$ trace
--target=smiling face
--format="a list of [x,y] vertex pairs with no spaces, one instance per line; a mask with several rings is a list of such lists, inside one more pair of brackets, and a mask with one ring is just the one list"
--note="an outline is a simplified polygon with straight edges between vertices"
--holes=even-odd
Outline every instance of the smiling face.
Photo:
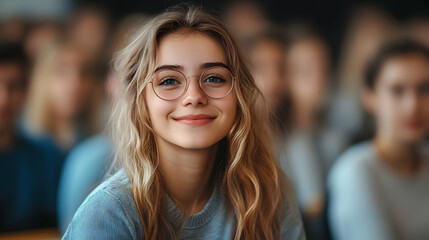
[[145,98],[150,118],[155,134],[157,144],[171,144],[186,149],[204,149],[212,147],[228,134],[234,122],[237,109],[237,100],[233,90],[226,97],[218,99],[210,98],[203,93],[199,85],[199,79],[201,74],[206,70],[208,66],[227,64],[226,56],[223,49],[220,44],[213,39],[205,35],[198,33],[187,33],[179,32],[166,35],[161,39],[157,51],[157,56],[155,65],[156,69],[174,66],[174,70],[179,70],[187,77],[188,87],[182,96],[175,100],[167,101],[160,98],[154,93],[152,86],[149,83],[145,89],[146,98]]
[[429,132],[429,59],[426,58],[419,54],[407,54],[394,57],[386,61],[381,69],[377,79],[373,95],[376,119],[379,131],[383,131],[385,135],[405,143],[415,143],[422,140]]

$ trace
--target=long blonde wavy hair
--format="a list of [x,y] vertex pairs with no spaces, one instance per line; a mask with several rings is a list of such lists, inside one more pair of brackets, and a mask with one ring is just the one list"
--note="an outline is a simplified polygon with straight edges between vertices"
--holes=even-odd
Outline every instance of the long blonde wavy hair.
[[160,172],[157,168],[158,164],[157,148],[154,133],[145,100],[145,89],[155,68],[156,51],[161,38],[168,34],[180,32],[198,32],[210,37],[217,41],[223,48],[230,67],[236,79],[234,90],[237,97],[237,113],[235,123],[227,136],[219,144],[214,179],[221,188],[225,204],[228,210],[235,218],[236,227],[233,239],[273,239],[281,236],[281,215],[285,207],[284,203],[287,188],[282,174],[272,153],[266,121],[267,114],[257,107],[256,100],[259,92],[236,43],[219,20],[197,8],[190,6],[183,8],[173,8],[153,18],[138,32],[128,45],[115,56],[115,67],[124,83],[124,92],[113,111],[113,137],[117,149],[115,162],[122,167],[130,179],[132,192],[144,231],[145,239],[174,239],[176,229],[168,223],[166,209],[165,190]]

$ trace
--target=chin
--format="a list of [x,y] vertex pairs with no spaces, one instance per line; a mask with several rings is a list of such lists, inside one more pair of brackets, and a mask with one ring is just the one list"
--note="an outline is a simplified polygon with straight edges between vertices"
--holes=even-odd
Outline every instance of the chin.
[[402,134],[402,138],[403,142],[410,144],[417,144],[422,141],[424,140],[427,135],[427,131],[423,131],[419,130],[420,131],[414,130],[416,131],[407,131]]
[[181,148],[188,149],[197,150],[201,150],[206,149],[212,147],[218,143],[219,141],[205,139],[201,139],[195,138],[193,139],[189,139],[189,141],[181,141],[180,144],[177,145],[181,147]]
[[171,138],[171,142],[185,149],[193,149],[198,150],[206,149],[212,147],[222,140],[223,136],[223,134],[219,134],[220,132],[207,132],[195,132],[191,133],[187,132],[183,132],[180,134],[178,134]]

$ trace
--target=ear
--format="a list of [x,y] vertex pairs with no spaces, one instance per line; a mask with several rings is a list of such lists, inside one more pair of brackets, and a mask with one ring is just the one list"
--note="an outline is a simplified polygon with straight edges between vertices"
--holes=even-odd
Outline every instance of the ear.
[[375,101],[376,103],[376,98],[374,90],[366,87],[364,87],[361,92],[360,97],[361,103],[366,111],[373,115],[377,111]]

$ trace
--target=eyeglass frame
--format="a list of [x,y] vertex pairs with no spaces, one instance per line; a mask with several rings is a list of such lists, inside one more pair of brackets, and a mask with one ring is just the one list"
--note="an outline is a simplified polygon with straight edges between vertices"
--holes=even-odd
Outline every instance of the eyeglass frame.
[[[162,71],[168,71],[164,70],[156,71],[152,74],[150,83],[151,83],[153,92],[154,92],[157,97],[165,101],[174,101],[182,97],[186,92],[190,84],[190,81],[188,81],[188,78],[195,77],[199,77],[198,80],[198,85],[202,93],[206,96],[212,99],[222,99],[228,96],[232,91],[234,87],[235,79],[235,78],[232,72],[229,68],[221,66],[215,66],[207,68],[199,75],[194,75],[186,76],[182,71],[173,69],[168,69],[169,72],[170,71],[174,71],[179,73],[184,77],[186,85],[182,92],[181,92],[179,96],[173,99],[166,99],[159,96],[155,89],[153,85],[153,79],[156,75],[158,73]],[[203,89],[201,85],[201,80],[204,73],[209,70],[216,68],[223,68],[227,70],[228,70],[231,75],[231,79],[232,83],[231,82],[231,87],[225,96],[217,98],[209,96]]]

